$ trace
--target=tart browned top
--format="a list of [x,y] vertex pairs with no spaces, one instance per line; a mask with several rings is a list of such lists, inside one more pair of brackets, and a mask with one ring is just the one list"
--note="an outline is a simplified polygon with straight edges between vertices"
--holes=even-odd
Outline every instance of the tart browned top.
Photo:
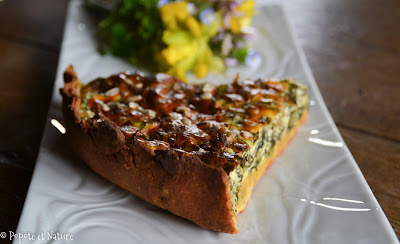
[[292,94],[296,84],[288,80],[277,81],[260,79],[255,81],[246,80],[242,81],[235,80],[232,84],[227,84],[216,86],[212,84],[187,84],[173,77],[159,75],[151,77],[134,74],[121,73],[107,78],[99,78],[81,87],[80,95],[82,100],[81,113],[83,119],[92,121],[95,126],[97,120],[105,117],[115,122],[128,140],[134,139],[144,142],[155,150],[168,148],[196,155],[201,158],[203,162],[215,167],[221,167],[228,173],[243,162],[242,153],[247,150],[259,130],[270,123],[276,115],[280,113],[284,103],[296,103],[295,94]]

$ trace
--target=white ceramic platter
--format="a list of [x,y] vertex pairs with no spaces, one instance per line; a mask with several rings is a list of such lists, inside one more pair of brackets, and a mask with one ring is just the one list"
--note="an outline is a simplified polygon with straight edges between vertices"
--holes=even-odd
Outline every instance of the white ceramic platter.
[[62,123],[61,100],[58,89],[63,86],[62,72],[69,64],[73,64],[81,80],[87,82],[100,76],[106,77],[113,73],[135,70],[129,64],[119,59],[101,56],[97,51],[97,45],[93,36],[95,31],[94,23],[82,7],[80,0],[72,0],[69,7],[61,55],[49,115],[36,166],[17,232],[36,234],[54,232],[73,235],[73,240],[44,241],[21,239],[22,243],[153,243],[157,242],[168,243],[324,243],[397,243],[398,239],[343,141],[323,101],[301,49],[296,44],[284,13],[278,5],[259,4],[254,22],[258,35],[253,47],[262,54],[263,63],[256,69],[241,68],[229,71],[225,76],[206,77],[207,81],[222,82],[231,81],[238,70],[242,78],[273,77],[298,79],[308,86],[311,100],[309,117],[295,138],[258,184],[245,211],[239,215],[238,226],[240,233],[235,235],[219,233],[203,229],[186,220],[158,208],[113,185],[95,174],[74,156],[67,145],[64,137],[49,121],[54,118]]

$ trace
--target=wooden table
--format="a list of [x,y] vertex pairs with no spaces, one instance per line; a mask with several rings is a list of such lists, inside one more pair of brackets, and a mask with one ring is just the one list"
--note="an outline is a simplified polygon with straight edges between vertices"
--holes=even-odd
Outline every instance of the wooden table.
[[[297,37],[305,52],[325,101],[342,135],[398,236],[400,234],[400,1],[396,0],[288,0],[283,2]],[[0,123],[0,231],[15,230],[17,225],[36,159],[52,90],[60,49],[68,0],[0,0],[0,112],[2,116]]]

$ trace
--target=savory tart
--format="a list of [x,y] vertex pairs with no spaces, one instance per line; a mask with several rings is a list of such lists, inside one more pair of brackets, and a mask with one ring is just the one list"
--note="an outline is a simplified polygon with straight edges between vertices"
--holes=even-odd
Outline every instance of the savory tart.
[[308,95],[304,86],[293,80],[277,80],[259,79],[255,81],[235,79],[233,83],[218,86],[211,84],[187,84],[173,77],[164,75],[149,76],[122,73],[105,78],[99,78],[86,85],[81,85],[71,65],[64,73],[65,86],[60,91],[63,98],[63,111],[66,122],[68,138],[73,149],[93,170],[111,182],[133,193],[139,197],[157,206],[187,219],[204,228],[230,233],[237,233],[236,222],[237,214],[244,209],[256,183],[273,161],[283,150],[307,116],[308,112]]

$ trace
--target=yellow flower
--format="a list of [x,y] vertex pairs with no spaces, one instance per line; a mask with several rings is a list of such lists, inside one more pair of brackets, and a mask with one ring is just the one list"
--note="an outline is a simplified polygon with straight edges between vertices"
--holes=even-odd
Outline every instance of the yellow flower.
[[192,54],[195,49],[196,51],[196,46],[194,44],[190,43],[191,42],[179,45],[171,45],[161,51],[162,55],[169,65],[173,66],[177,64],[179,62],[183,60]]
[[240,5],[235,8],[235,11],[239,11],[244,13],[245,17],[250,17],[254,15],[254,11],[255,1],[253,0],[248,0],[246,1],[245,1]]
[[195,68],[195,75],[200,78],[202,78],[206,76],[208,72],[208,66],[206,64],[202,63],[198,64],[197,64]]
[[160,7],[160,12],[161,18],[165,25],[170,29],[177,29],[178,27],[179,22],[183,22],[189,15],[189,13],[187,9],[186,2],[175,2],[173,3],[167,4]]
[[162,38],[163,42],[168,46],[162,50],[161,54],[163,58],[169,66],[173,66],[186,59],[193,54],[196,50],[197,46],[190,32],[178,29],[173,31],[169,30],[164,31]]
[[187,80],[185,71],[192,71],[196,76],[201,78],[207,75],[210,70],[222,72],[224,68],[224,62],[214,55],[208,44],[209,40],[217,33],[220,26],[220,19],[218,19],[210,25],[204,25],[190,15],[187,9],[186,2],[176,2],[164,5],[160,9],[161,18],[166,28],[161,39],[166,46],[162,51],[159,57],[162,65],[165,69],[167,74],[175,76],[185,81]]
[[230,21],[230,28],[233,33],[240,33],[242,27],[247,26],[251,24],[251,17],[255,14],[254,10],[255,2],[254,0],[248,0],[246,1],[245,1],[240,5],[235,8],[234,11],[240,13],[240,15],[236,16],[231,16]]
[[177,77],[178,78],[184,81],[185,82],[187,82],[187,78],[185,72],[185,70],[179,68],[173,67],[171,67],[166,73],[166,74]]
[[240,24],[241,18],[239,17],[231,17],[230,20],[230,28],[233,33],[240,33],[241,29],[241,22]]
[[201,35],[201,28],[199,22],[193,17],[189,17],[186,21],[186,25],[189,30],[194,37],[200,37]]

